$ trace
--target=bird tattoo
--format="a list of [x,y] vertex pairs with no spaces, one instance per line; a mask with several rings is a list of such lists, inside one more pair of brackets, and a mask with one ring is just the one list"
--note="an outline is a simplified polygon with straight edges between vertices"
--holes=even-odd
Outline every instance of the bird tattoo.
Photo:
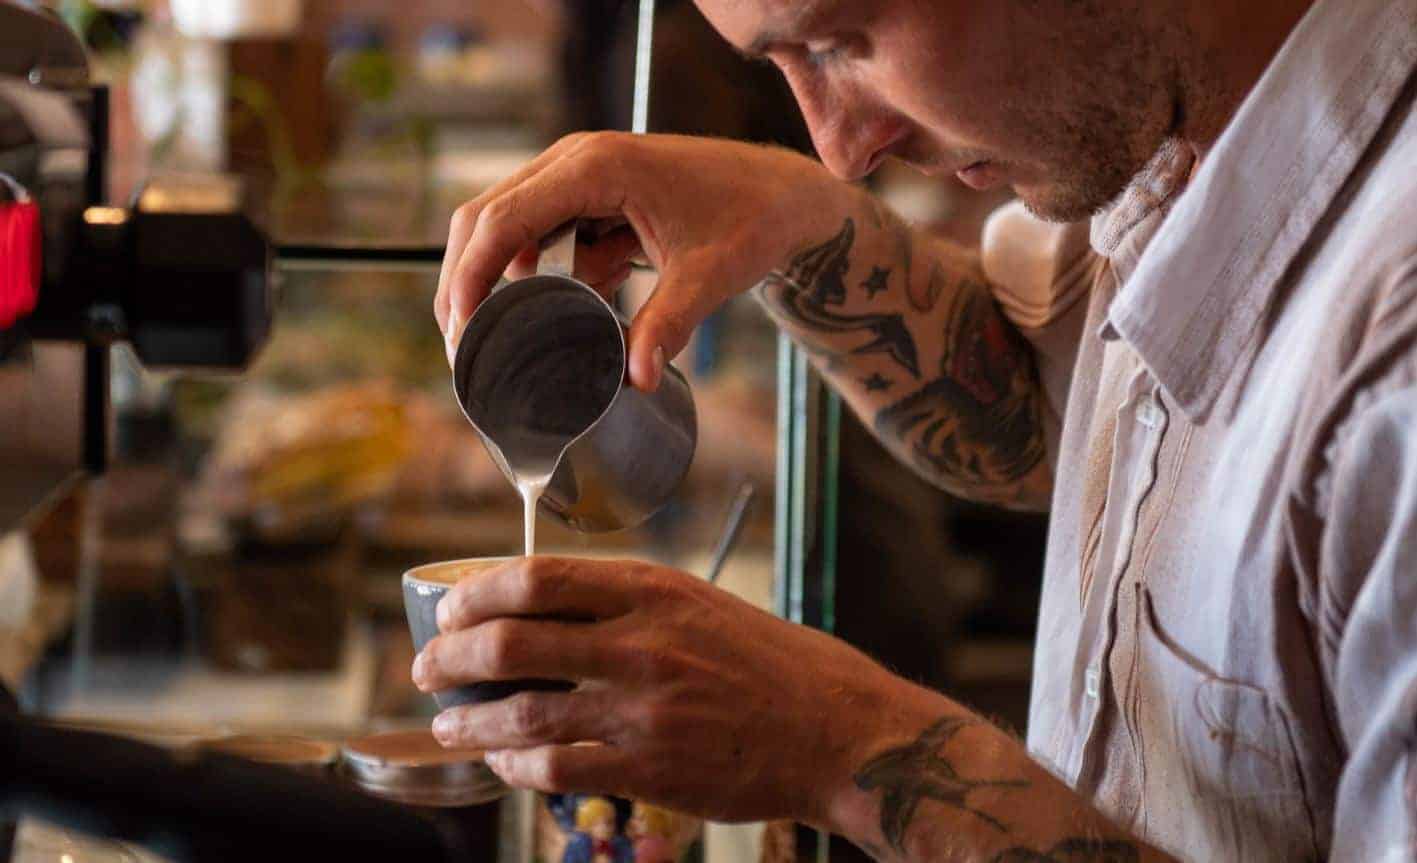
[[830,239],[797,255],[785,270],[770,273],[760,285],[767,299],[802,326],[815,331],[849,334],[862,333],[869,339],[849,352],[856,355],[885,354],[916,378],[920,378],[920,366],[915,342],[900,314],[843,314],[834,310],[847,302],[846,278],[850,268],[850,256],[855,240],[855,223],[848,217],[839,232]]
[[968,806],[968,794],[980,788],[1023,788],[1029,783],[1019,780],[982,780],[961,777],[951,762],[938,754],[939,749],[963,728],[978,721],[964,718],[947,718],[934,723],[913,743],[886,751],[869,761],[854,777],[857,787],[866,792],[880,790],[882,794],[880,819],[882,834],[897,852],[904,853],[905,834],[921,801],[931,799],[970,813],[1001,832],[1008,832],[1006,827],[991,815]]

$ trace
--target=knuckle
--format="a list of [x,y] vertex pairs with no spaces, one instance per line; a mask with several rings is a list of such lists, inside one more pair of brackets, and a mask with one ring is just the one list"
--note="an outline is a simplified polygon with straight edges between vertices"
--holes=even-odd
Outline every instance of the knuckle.
[[539,581],[543,576],[545,565],[540,558],[528,558],[518,566],[513,575],[511,589],[514,603],[524,609],[530,607],[537,594]]
[[677,578],[671,573],[658,568],[636,565],[635,576],[640,583],[642,593],[649,602],[662,603],[673,601],[679,594],[683,586],[682,580]]
[[667,653],[662,647],[651,645],[640,651],[637,664],[639,673],[643,680],[652,685],[656,685],[675,680],[677,675],[674,665]]
[[518,638],[514,621],[499,618],[484,625],[481,642],[483,663],[487,672],[494,676],[510,670],[518,653]]
[[445,675],[445,662],[442,656],[443,646],[443,640],[434,638],[423,650],[420,665],[422,674],[425,679],[435,681],[443,679]]
[[581,146],[582,152],[589,160],[601,165],[613,165],[622,162],[634,142],[632,137],[624,133],[613,131],[601,131],[590,134]]
[[583,133],[580,141],[582,149],[590,153],[603,153],[606,149],[614,146],[615,132],[606,130],[598,130]]
[[503,195],[486,204],[481,211],[479,223],[495,229],[503,226],[509,222],[515,211],[514,199],[509,195]]
[[652,740],[659,740],[671,736],[675,731],[675,722],[672,710],[663,705],[651,704],[641,710],[638,723],[644,736]]
[[520,569],[519,595],[526,607],[533,610],[543,606],[559,592],[563,577],[562,565],[551,559],[545,558],[529,558]]
[[439,604],[438,613],[441,630],[446,632],[460,628],[466,612],[467,602],[464,591],[455,587],[447,592]]
[[595,151],[587,158],[578,159],[568,163],[564,170],[563,181],[570,186],[576,188],[583,188],[606,175],[608,161],[602,152]]
[[454,233],[466,233],[471,231],[475,226],[482,208],[477,201],[471,201],[461,205],[455,209],[451,219],[451,228]]
[[544,737],[549,729],[549,715],[544,701],[536,697],[531,693],[521,693],[511,698],[508,704],[508,723],[513,734],[523,739],[539,739]]

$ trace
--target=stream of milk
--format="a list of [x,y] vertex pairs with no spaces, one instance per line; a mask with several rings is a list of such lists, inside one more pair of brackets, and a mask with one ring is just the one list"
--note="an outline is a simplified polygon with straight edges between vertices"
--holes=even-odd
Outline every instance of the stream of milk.
[[535,538],[537,506],[549,483],[554,470],[548,471],[542,470],[528,474],[517,471],[515,485],[523,501],[524,515],[524,555],[530,558],[535,552]]

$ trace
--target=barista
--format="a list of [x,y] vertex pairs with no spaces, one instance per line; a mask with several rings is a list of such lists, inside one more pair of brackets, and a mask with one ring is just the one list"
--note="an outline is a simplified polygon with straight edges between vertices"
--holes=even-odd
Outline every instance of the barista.
[[[660,287],[630,328],[631,382],[651,391],[696,324],[731,296],[752,289],[772,318],[817,357],[824,374],[889,449],[943,489],[1009,507],[1053,509],[1027,746],[948,697],[897,677],[842,642],[766,615],[686,574],[640,563],[541,558],[517,561],[455,587],[440,606],[441,632],[413,666],[422,689],[500,678],[569,678],[579,688],[448,710],[433,725],[441,742],[489,749],[488,762],[510,783],[544,790],[609,792],[723,820],[791,818],[844,835],[882,860],[1409,860],[1416,830],[1417,611],[1417,235],[1409,221],[1417,190],[1417,0],[1002,0],[995,2],[699,0],[702,11],[729,42],[782,68],[811,126],[822,164],[775,149],[684,137],[570,136],[456,214],[436,304],[437,322],[451,340],[504,269],[524,273],[538,239],[573,217],[624,219],[627,226],[578,253],[585,281],[612,292],[639,253],[659,268]],[[976,250],[916,232],[855,184],[889,155],[979,187],[1010,186],[1022,200],[995,215]]]

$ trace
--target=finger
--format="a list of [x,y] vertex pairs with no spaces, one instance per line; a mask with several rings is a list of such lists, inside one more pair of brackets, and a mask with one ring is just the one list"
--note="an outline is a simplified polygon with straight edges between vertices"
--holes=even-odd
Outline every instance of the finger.
[[615,295],[630,277],[633,268],[627,263],[601,281],[589,284],[592,288],[609,302],[613,300]]
[[590,792],[623,796],[627,790],[626,781],[636,766],[621,748],[602,744],[582,745],[553,745],[519,749],[489,750],[486,754],[487,765],[510,786],[548,793]]
[[536,616],[585,620],[618,617],[633,608],[638,584],[630,573],[640,567],[632,562],[594,561],[539,556],[518,559],[464,578],[449,591],[437,605],[437,620],[441,632],[449,632],[468,628],[496,618]]
[[592,624],[540,619],[500,617],[471,627],[443,633],[430,640],[415,659],[412,669],[413,680],[421,691],[430,692],[471,683],[502,680],[537,679],[577,681],[604,676],[616,668],[603,641],[608,637],[602,632],[597,632]]
[[627,226],[609,232],[592,243],[578,244],[575,265],[575,276],[588,284],[594,285],[606,282],[613,275],[627,266],[632,259],[642,252],[639,239],[632,229]]
[[484,749],[524,748],[553,744],[566,744],[606,738],[611,730],[613,707],[600,692],[522,692],[498,701],[452,708],[441,713],[433,720],[432,730],[435,737],[444,747]]
[[680,265],[664,270],[653,293],[636,316],[629,331],[629,358],[631,383],[641,390],[649,393],[657,390],[666,364],[684,348],[695,328],[723,302],[723,297],[711,287],[707,279],[694,277]]
[[[608,285],[613,288],[619,282],[612,282],[612,278],[628,267],[628,262],[640,252],[639,240],[630,227],[624,226],[608,230],[598,238],[577,242],[575,261],[575,277],[598,290],[600,285]],[[540,252],[539,246],[533,245],[522,249],[509,265],[505,273],[507,278],[513,280],[529,277],[537,272]],[[614,293],[600,292],[609,299]]]
[[529,246],[518,253],[509,266],[506,272],[506,277],[511,280],[515,280],[527,277],[536,273],[539,257],[539,248],[535,246]]
[[491,200],[535,175],[566,153],[585,141],[586,133],[576,133],[562,138],[515,172],[456,210],[451,220],[448,243],[440,271],[439,284],[435,299],[435,317],[441,331],[449,341],[457,332],[450,332],[451,303],[449,290],[452,276],[472,235],[482,208]]
[[435,319],[446,340],[451,340],[450,325],[450,304],[448,285],[451,274],[465,247],[475,225],[477,209],[474,202],[458,207],[451,218],[448,241],[440,271],[438,290],[435,295],[434,309]]
[[450,315],[454,321],[465,319],[486,294],[517,253],[527,246],[536,244],[557,228],[574,219],[617,215],[624,199],[618,180],[619,171],[611,170],[609,160],[571,154],[488,202],[480,211],[474,231],[450,279]]

